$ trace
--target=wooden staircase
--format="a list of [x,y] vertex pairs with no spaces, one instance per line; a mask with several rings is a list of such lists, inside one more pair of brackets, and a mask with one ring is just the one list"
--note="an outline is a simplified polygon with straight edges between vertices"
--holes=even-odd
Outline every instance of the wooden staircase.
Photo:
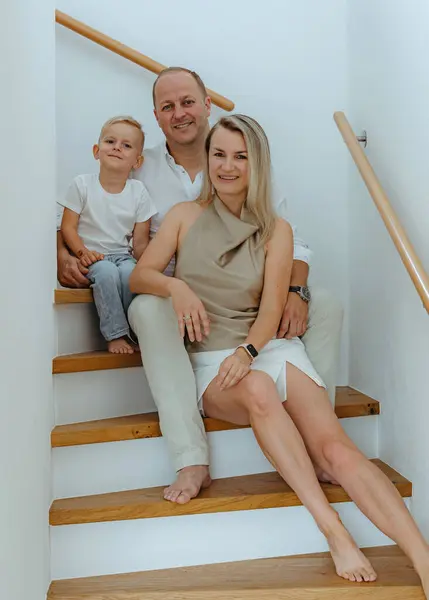
[[[210,487],[187,505],[176,505],[163,500],[163,485],[143,486],[149,480],[147,461],[158,464],[163,442],[157,413],[150,409],[140,414],[121,414],[120,400],[104,378],[110,370],[119,369],[121,385],[128,367],[142,367],[140,354],[114,356],[102,350],[58,355],[53,361],[53,373],[61,379],[59,390],[69,389],[67,400],[72,401],[75,388],[90,402],[95,384],[111,397],[108,411],[101,408],[99,394],[96,412],[118,416],[88,420],[82,399],[73,415],[82,416],[78,422],[59,421],[51,433],[55,477],[59,477],[63,467],[66,478],[72,477],[72,484],[53,486],[63,491],[53,502],[50,510],[51,544],[54,557],[53,580],[47,600],[160,600],[247,599],[334,600],[338,599],[423,600],[423,594],[418,579],[406,558],[396,547],[379,545],[366,550],[380,576],[374,584],[349,583],[336,576],[330,556],[323,553],[303,554],[289,548],[308,548],[294,542],[294,538],[301,535],[301,523],[305,524],[308,545],[307,513],[294,492],[275,472],[262,472],[261,463],[252,471],[258,447],[248,445],[252,435],[248,429],[205,417],[204,422],[215,460],[241,460],[231,470],[242,474],[229,476],[224,464]],[[338,387],[336,399],[336,414],[362,443],[374,433],[381,405],[375,400],[349,387]],[[64,306],[58,311],[68,311],[68,328],[81,309],[86,321],[94,308],[84,306],[93,302],[91,290],[55,290],[55,303]],[[323,484],[323,489],[329,501],[347,509],[345,515],[353,515],[353,526],[367,528],[347,494],[339,485]],[[141,475],[143,487],[132,489],[127,473],[122,478],[121,465],[127,465],[136,452],[146,461]],[[404,499],[412,495],[412,483],[380,460],[372,460],[393,483]],[[112,473],[102,489],[108,493],[93,493],[90,478],[102,469]],[[279,527],[279,518],[285,530],[286,552],[280,544],[274,545],[269,542]],[[261,552],[257,539],[252,545],[246,535],[257,537],[263,534],[267,542]],[[76,485],[81,474],[88,480],[91,494]],[[120,555],[133,555],[135,548],[140,554],[132,564]],[[215,535],[218,539],[218,551],[210,554]],[[311,542],[309,551],[326,548]],[[220,450],[225,446],[232,449],[232,455]],[[374,544],[374,536],[368,532],[368,543]],[[127,373],[135,378],[140,376],[132,369]],[[232,544],[236,546],[232,554],[226,552]],[[279,558],[260,558],[280,555],[290,554]],[[97,554],[107,556],[97,562]],[[75,494],[63,494],[67,488]],[[151,554],[160,558],[153,562]]]
[[[50,512],[50,525],[64,525],[151,518],[241,511],[298,506],[303,505],[295,493],[276,472],[265,473],[220,479],[213,481],[210,487],[202,491],[197,498],[184,505],[166,502],[162,494],[164,486],[159,487],[58,500],[53,503]],[[412,493],[412,484],[380,460],[372,460],[392,482],[402,497],[410,497]],[[330,503],[350,502],[350,498],[341,487],[329,484],[321,484]]]
[[394,546],[366,549],[365,551],[379,575],[375,583],[351,583],[337,577],[331,558],[325,553],[300,556],[247,561],[138,573],[59,581],[53,581],[48,594],[48,600],[243,600],[411,600],[423,600],[424,596],[418,578],[406,557]]
[[[157,437],[161,436],[159,424],[159,418],[157,413],[148,413],[144,414],[126,416],[82,422],[68,425],[55,426],[51,435],[52,448],[78,445]],[[379,402],[349,387],[337,387],[335,411],[338,418],[353,418],[380,414],[380,407]],[[207,432],[222,431],[236,429],[242,429],[243,427],[212,418],[204,418],[204,424]],[[114,358],[119,356],[110,354]],[[120,355],[118,362],[122,359]]]

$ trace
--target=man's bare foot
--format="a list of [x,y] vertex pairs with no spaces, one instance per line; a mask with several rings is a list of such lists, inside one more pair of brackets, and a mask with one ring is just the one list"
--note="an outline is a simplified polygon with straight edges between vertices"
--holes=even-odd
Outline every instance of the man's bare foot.
[[369,561],[357,546],[353,539],[345,528],[343,527],[336,536],[328,536],[328,542],[337,573],[340,577],[353,582],[372,582],[377,579],[377,575]]
[[329,483],[333,485],[340,485],[339,483],[326,472],[322,470],[322,469],[315,465],[314,466],[315,471],[319,482],[325,483]]
[[164,497],[166,500],[180,504],[184,504],[197,496],[202,488],[206,488],[211,484],[211,480],[208,466],[201,465],[185,467],[178,472],[178,476],[175,482],[164,490]]
[[126,354],[130,354],[134,353],[133,347],[127,342],[126,338],[117,338],[119,339],[112,340],[108,342],[108,351],[112,353]]

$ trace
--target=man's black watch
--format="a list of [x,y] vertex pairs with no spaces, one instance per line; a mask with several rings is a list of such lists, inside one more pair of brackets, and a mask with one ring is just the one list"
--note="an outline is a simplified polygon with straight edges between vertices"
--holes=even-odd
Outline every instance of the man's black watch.
[[290,286],[289,288],[289,292],[297,293],[302,300],[308,303],[311,301],[311,294],[309,288],[306,286]]

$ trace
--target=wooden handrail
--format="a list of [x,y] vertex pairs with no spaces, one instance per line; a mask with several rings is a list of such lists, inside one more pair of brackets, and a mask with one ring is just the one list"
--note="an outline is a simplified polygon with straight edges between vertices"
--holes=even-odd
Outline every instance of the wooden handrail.
[[422,301],[425,308],[429,313],[429,278],[408,237],[389,201],[373,169],[361,147],[344,113],[337,111],[334,115],[334,119],[341,134],[353,158],[370,194],[373,199],[406,268]]
[[[146,69],[156,74],[158,74],[167,67],[137,51],[102,33],[56,9],[56,22],[82,36],[100,45]],[[232,111],[235,105],[232,101],[217,93],[211,90],[206,89],[214,104],[227,111]]]

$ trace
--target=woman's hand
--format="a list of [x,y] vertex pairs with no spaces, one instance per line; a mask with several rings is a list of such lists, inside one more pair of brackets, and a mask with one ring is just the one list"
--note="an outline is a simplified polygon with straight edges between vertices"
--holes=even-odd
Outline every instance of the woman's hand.
[[251,361],[243,349],[238,348],[234,353],[226,358],[220,365],[218,376],[218,381],[220,388],[222,391],[232,387],[237,384],[249,373]]
[[206,311],[202,302],[186,283],[178,279],[171,280],[171,296],[174,310],[178,319],[179,329],[182,339],[187,331],[190,342],[196,341],[201,342],[204,336],[209,336],[210,324]]

